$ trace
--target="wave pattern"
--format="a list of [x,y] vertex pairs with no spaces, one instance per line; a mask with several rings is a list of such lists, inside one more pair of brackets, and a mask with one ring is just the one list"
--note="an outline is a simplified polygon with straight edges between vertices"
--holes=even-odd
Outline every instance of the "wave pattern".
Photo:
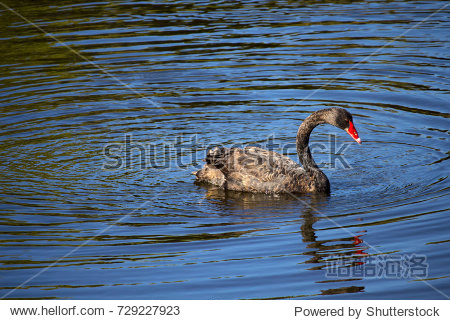
[[[1,73],[0,78],[0,234],[2,281],[0,295],[4,298],[89,298],[173,299],[344,298],[348,299],[443,298],[450,293],[448,282],[448,184],[449,84],[448,49],[450,32],[448,3],[441,1],[269,1],[206,2],[185,0],[150,4],[128,1],[54,4],[46,1],[38,6],[31,1],[8,2],[0,8]],[[332,181],[332,196],[273,197],[225,192],[211,187],[194,185],[190,172],[199,167],[207,147],[218,144],[261,144],[295,158],[294,138],[298,125],[309,113],[328,106],[340,106],[351,110],[364,145],[351,145],[346,136],[328,127],[316,129],[311,142],[315,157]],[[342,271],[364,266],[367,257],[386,257],[390,255],[426,255],[427,275],[418,278],[360,277],[348,274],[334,279],[328,272],[335,261],[343,262]],[[105,153],[106,146],[115,145],[121,160],[119,169],[105,170]],[[123,154],[128,138],[132,151],[128,160]]]

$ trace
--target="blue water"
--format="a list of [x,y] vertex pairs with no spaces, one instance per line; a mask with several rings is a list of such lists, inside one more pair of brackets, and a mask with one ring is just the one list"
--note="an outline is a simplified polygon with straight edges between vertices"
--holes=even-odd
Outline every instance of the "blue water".
[[[0,292],[1,298],[102,299],[447,299],[450,293],[449,268],[449,145],[450,109],[448,103],[450,26],[448,1],[389,1],[337,2],[243,1],[225,2],[177,1],[154,3],[123,1],[85,3],[73,1],[56,2],[8,1],[0,6],[0,107],[0,246]],[[363,144],[358,145],[344,132],[330,126],[317,127],[311,138],[312,153],[331,181],[331,195],[272,196],[230,192],[195,183],[191,172],[200,168],[207,149],[216,145],[260,145],[296,159],[295,136],[299,123],[315,110],[332,106],[344,107],[351,112]]]

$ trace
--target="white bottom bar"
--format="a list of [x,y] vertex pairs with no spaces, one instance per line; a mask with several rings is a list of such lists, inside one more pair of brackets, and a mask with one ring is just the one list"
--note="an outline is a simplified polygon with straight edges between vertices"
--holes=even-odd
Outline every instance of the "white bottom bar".
[[159,301],[133,300],[66,300],[62,301],[18,300],[2,300],[0,304],[0,319],[30,320],[56,319],[112,319],[189,319],[201,320],[222,319],[226,320],[249,319],[325,319],[353,319],[357,320],[376,319],[450,319],[449,302],[442,300],[428,300],[424,301],[398,300],[389,301],[383,300],[366,300],[360,301],[338,300],[291,300],[275,301],[271,300],[243,301],[203,300],[163,300]]

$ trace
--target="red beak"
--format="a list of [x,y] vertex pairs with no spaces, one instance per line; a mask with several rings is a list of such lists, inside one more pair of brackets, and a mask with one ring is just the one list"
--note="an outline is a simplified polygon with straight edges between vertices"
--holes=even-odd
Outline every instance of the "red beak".
[[349,128],[344,130],[354,139],[354,140],[360,144],[361,144],[361,140],[358,135],[356,128],[354,126],[352,121],[349,121]]

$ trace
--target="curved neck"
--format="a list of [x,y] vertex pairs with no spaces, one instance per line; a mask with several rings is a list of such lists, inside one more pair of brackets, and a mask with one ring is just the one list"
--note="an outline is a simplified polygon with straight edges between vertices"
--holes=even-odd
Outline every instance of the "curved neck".
[[314,128],[318,125],[325,123],[321,116],[321,111],[312,114],[303,121],[298,130],[296,140],[297,154],[298,152],[299,159],[304,169],[308,172],[314,171],[322,173],[322,172],[313,159],[308,145],[310,135]]

